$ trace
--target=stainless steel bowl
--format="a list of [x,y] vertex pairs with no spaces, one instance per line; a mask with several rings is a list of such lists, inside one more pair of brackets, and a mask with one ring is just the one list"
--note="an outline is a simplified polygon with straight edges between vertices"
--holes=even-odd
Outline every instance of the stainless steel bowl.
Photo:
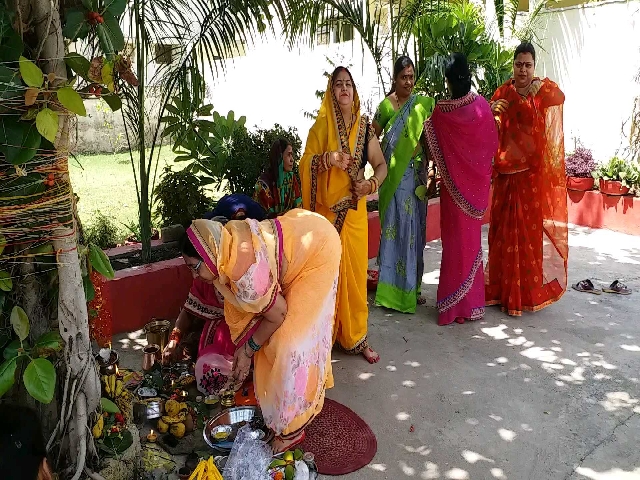
[[[209,420],[205,425],[203,431],[203,436],[206,443],[213,449],[226,453],[230,452],[238,430],[252,420],[254,416],[261,414],[257,406],[244,406],[227,409]],[[218,442],[211,436],[216,427],[226,425],[231,427],[231,432],[224,442]],[[272,440],[274,436],[272,432],[265,427],[263,431],[265,435],[262,440],[268,443]]]

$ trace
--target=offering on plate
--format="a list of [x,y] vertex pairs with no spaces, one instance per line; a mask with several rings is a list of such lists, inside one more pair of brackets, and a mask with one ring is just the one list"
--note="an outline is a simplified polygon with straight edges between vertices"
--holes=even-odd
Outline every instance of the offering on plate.
[[222,442],[228,439],[232,432],[232,427],[228,425],[219,425],[212,430],[211,435],[212,439],[216,442]]

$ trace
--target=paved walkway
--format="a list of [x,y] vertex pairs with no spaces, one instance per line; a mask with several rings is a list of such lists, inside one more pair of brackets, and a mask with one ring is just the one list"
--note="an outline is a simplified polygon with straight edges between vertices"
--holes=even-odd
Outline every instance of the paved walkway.
[[[640,291],[629,297],[587,295],[570,290],[561,301],[538,313],[512,319],[490,307],[484,321],[440,328],[436,324],[435,297],[439,273],[440,242],[431,242],[427,248],[423,291],[429,302],[414,315],[395,314],[379,308],[370,309],[370,340],[383,359],[372,367],[362,359],[335,353],[334,360],[336,386],[327,395],[349,406],[367,421],[378,437],[378,453],[371,465],[345,478],[356,480],[406,479],[541,480],[621,480],[640,479]],[[632,237],[607,231],[572,228],[570,235],[570,260],[569,281],[573,283],[587,277],[604,284],[620,278],[636,290],[640,290],[640,237]]]

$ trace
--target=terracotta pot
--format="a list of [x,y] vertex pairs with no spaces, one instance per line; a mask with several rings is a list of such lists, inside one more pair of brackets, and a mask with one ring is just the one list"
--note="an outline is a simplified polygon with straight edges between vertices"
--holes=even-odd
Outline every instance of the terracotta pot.
[[623,186],[620,181],[600,179],[599,184],[599,188],[601,192],[606,195],[620,196],[629,194],[630,188]]
[[593,189],[595,181],[593,177],[586,178],[572,177],[567,177],[567,189],[575,191],[589,191]]

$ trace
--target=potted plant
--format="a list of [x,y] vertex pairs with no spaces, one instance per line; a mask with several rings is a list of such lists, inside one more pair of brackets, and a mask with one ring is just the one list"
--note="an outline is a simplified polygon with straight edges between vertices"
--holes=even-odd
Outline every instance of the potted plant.
[[593,189],[594,185],[594,178],[592,174],[596,169],[597,165],[593,159],[592,151],[579,145],[575,151],[566,158],[567,189],[578,191],[588,191]]
[[599,188],[602,194],[613,195],[619,196],[628,194],[632,185],[632,172],[629,163],[615,155],[606,163],[599,165],[593,173],[593,177],[599,181]]

